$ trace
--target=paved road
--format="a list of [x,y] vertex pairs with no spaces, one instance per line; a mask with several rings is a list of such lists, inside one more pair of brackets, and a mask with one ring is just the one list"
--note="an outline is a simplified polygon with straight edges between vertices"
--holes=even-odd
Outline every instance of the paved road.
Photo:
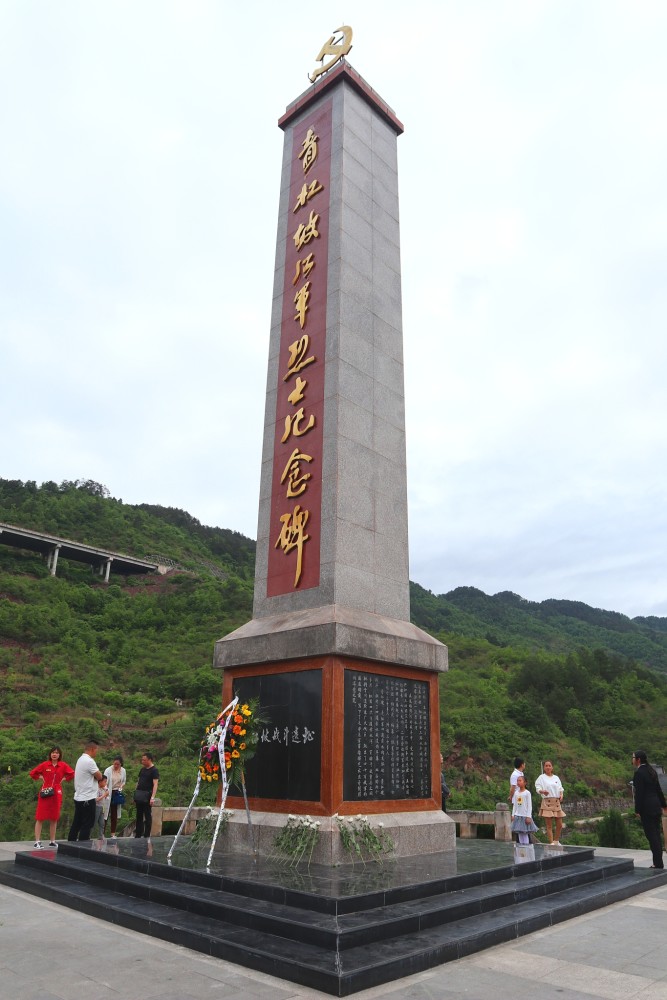
[[[133,932],[22,893],[0,886],[0,1000],[203,1000],[210,997],[214,1000],[297,1000],[326,997],[322,994]],[[358,1000],[387,997],[391,1000],[426,1000],[432,998],[480,1000],[667,1000],[667,885],[628,900],[472,956],[411,977],[355,994]],[[650,865],[650,852],[598,851],[602,854],[632,856],[639,867]],[[0,844],[0,860],[11,859],[15,850],[28,849],[32,844]]]

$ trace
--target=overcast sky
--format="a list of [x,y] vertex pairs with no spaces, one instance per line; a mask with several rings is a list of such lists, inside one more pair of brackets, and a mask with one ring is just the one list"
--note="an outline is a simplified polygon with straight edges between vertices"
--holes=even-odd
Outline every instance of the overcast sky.
[[450,0],[286,6],[274,1],[3,0],[0,9],[0,334],[2,359],[0,477],[28,480],[95,479],[124,501],[183,507],[203,522],[255,535],[282,140],[276,119],[306,87],[321,44],[343,22],[354,28],[351,62],[406,124],[399,146],[411,560],[411,578],[439,594],[465,584],[492,593],[508,589],[532,600],[567,598],[632,615],[667,615],[667,394],[665,390],[667,311],[667,4],[662,0]]

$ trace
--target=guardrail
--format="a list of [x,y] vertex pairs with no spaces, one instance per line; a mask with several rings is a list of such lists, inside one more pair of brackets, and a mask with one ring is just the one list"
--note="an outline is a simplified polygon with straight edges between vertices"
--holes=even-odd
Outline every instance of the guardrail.
[[[479,825],[494,826],[494,839],[508,842],[512,840],[511,827],[511,813],[508,803],[497,803],[494,811],[467,810],[448,810],[447,814],[459,827],[459,835],[461,839],[473,839],[477,837],[477,829]],[[181,821],[186,813],[188,807],[170,806],[163,806],[158,799],[153,808],[152,837],[161,835],[163,822]],[[197,822],[210,816],[210,807],[193,807],[186,827],[182,832],[186,835],[194,833]],[[663,832],[667,844],[667,816],[662,817]]]
[[457,810],[447,810],[447,815],[459,825],[461,839],[477,838],[477,826],[482,825],[490,825],[494,827],[494,839],[502,841],[511,841],[511,813],[507,803],[496,803],[495,811]]
[[[167,822],[182,821],[185,817],[188,807],[166,806],[160,805],[153,806],[151,836],[161,836],[163,823]],[[204,807],[193,807],[187,822],[182,832],[185,835],[194,834],[198,820],[206,819],[210,814],[210,806]]]

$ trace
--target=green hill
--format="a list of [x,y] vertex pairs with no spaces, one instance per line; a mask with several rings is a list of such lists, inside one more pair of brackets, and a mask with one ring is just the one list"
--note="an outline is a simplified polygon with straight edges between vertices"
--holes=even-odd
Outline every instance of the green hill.
[[[139,557],[161,554],[178,567],[166,576],[111,576],[108,587],[84,565],[60,559],[56,577],[51,577],[41,556],[0,545],[0,781],[0,840],[29,835],[36,791],[26,772],[43,759],[51,743],[61,744],[67,761],[74,761],[87,734],[97,735],[103,743],[99,762],[107,765],[116,751],[125,754],[130,775],[137,773],[142,749],[152,749],[160,761],[161,789],[166,801],[189,801],[196,777],[196,755],[203,728],[220,709],[221,676],[211,669],[214,641],[251,618],[255,543],[235,532],[204,526],[184,511],[147,505],[131,506],[109,497],[107,489],[92,482],[35,484],[0,480],[0,520]],[[70,817],[65,809],[59,832],[65,831]]]
[[474,587],[461,587],[438,597],[413,582],[411,586],[411,606],[413,621],[434,633],[445,631],[488,640],[491,644],[520,646],[530,650],[544,649],[559,653],[571,652],[581,647],[600,648],[640,661],[659,671],[667,672],[667,619],[638,617],[633,619],[619,613],[593,608],[581,602],[562,600],[530,601],[508,591],[489,596]]
[[[0,480],[0,520],[139,557],[159,556],[175,568],[165,576],[113,576],[107,586],[84,565],[61,559],[52,578],[41,556],[0,545],[0,840],[30,836],[36,790],[26,773],[58,742],[71,764],[79,754],[82,740],[92,732],[102,740],[98,762],[106,766],[116,752],[123,752],[131,781],[137,773],[142,750],[154,751],[161,773],[160,792],[167,803],[188,802],[196,779],[196,757],[203,728],[220,708],[221,677],[211,668],[214,641],[251,618],[255,543],[235,532],[203,525],[185,511],[154,505],[126,505],[94,481],[35,484]],[[663,721],[667,707],[667,678],[654,671],[667,667],[667,620],[629,618],[571,602],[548,601],[538,605],[508,593],[488,597],[474,588],[461,588],[439,597],[412,584],[413,620],[450,645],[450,672],[441,678],[441,739],[455,806],[489,807],[504,796],[509,762],[516,753],[526,754],[531,774],[545,755],[554,756],[567,789],[579,794],[623,794],[629,777],[629,750],[646,743],[656,761],[667,761]],[[64,836],[71,814],[70,792],[58,832]],[[214,791],[209,786],[202,797],[212,802]]]

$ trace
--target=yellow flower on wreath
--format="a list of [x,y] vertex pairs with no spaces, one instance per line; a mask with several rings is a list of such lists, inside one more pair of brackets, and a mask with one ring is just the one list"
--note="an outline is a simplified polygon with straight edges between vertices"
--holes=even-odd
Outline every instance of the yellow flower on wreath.
[[232,751],[231,757],[234,758],[238,758],[240,757],[240,753],[236,749]]

